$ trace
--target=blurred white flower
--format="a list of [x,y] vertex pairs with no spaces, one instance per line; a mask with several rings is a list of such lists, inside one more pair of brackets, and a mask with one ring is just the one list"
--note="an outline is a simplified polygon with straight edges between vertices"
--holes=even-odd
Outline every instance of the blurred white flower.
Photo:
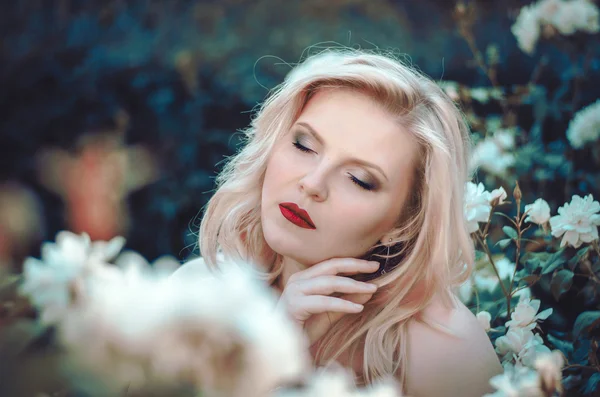
[[533,204],[529,204],[524,207],[524,211],[527,212],[527,217],[525,218],[525,222],[535,223],[539,225],[542,225],[549,221],[551,215],[550,210],[549,204],[542,198],[538,198]]
[[600,210],[600,202],[594,201],[593,196],[590,194],[583,198],[577,195],[573,195],[570,203],[565,203],[564,206],[558,208],[558,215],[551,217],[549,221],[552,235],[557,238],[563,236],[560,246],[562,247],[568,244],[576,248],[580,247],[582,243],[589,243],[599,238],[598,227],[600,224],[600,216],[598,213]]
[[[475,271],[473,275],[474,283],[478,290],[483,291],[488,290],[486,291],[492,292],[499,283],[498,274],[497,276],[491,263],[489,262],[485,262],[485,266]],[[494,258],[494,262],[499,275],[502,280],[510,279],[514,273],[515,264],[503,255],[496,255]]]
[[513,129],[499,129],[493,132],[492,138],[500,147],[501,149],[506,150],[510,150],[515,148],[515,133]]
[[504,366],[505,369],[503,373],[495,376],[490,379],[490,383],[497,391],[494,393],[486,394],[482,397],[546,397],[540,387],[540,381],[537,372],[527,367],[518,365],[516,366],[509,364]]
[[473,275],[462,284],[457,288],[456,287],[455,293],[458,297],[461,302],[465,304],[465,305],[469,303],[473,294],[474,286]]
[[596,102],[584,108],[576,113],[574,117],[570,122],[567,130],[566,135],[572,147],[576,149],[580,149],[584,147],[586,143],[596,141],[600,136],[600,100],[597,100]]
[[152,267],[140,254],[127,251],[116,259],[117,266],[105,262],[115,256],[122,247],[124,239],[120,238],[107,242],[91,243],[88,236],[60,232],[56,244],[46,244],[42,250],[42,261],[29,258],[26,262],[22,292],[28,295],[45,317],[53,320],[58,340],[68,352],[73,368],[98,379],[105,390],[90,385],[92,395],[118,393],[125,386],[134,389],[160,384],[192,384],[205,395],[258,396],[266,393],[281,382],[295,381],[308,372],[311,363],[306,336],[284,313],[276,310],[277,298],[265,283],[254,277],[257,270],[246,264],[224,263],[219,272],[205,271],[182,272],[177,276],[171,275],[179,263],[172,257],[160,258]]
[[516,363],[520,363],[531,368],[538,354],[547,353],[551,351],[543,344],[542,338],[538,335],[529,330],[522,328],[509,328],[506,334],[496,339],[495,344],[495,349],[503,362]]
[[[85,233],[79,235],[66,231],[60,231],[56,237],[56,243],[43,243],[41,250],[41,260],[29,257],[25,261],[23,267],[24,280],[18,291],[23,295],[27,295],[33,305],[40,309],[40,319],[43,324],[51,324],[58,321],[71,302],[71,296],[79,278],[96,271],[108,276],[111,271],[104,262],[116,256],[125,243],[124,237],[116,237],[109,241],[91,242],[89,236]],[[79,280],[79,285],[84,281]]]
[[482,312],[477,313],[476,317],[482,327],[486,332],[490,330],[491,328],[490,321],[491,323],[491,315],[489,312],[485,311],[480,311]]
[[[571,35],[578,31],[590,33],[597,33],[599,29],[599,17],[598,6],[587,0],[572,0],[568,1],[544,0],[538,7],[540,18],[540,22],[552,25],[563,35]],[[545,14],[543,12],[547,10]]]
[[472,87],[470,90],[470,94],[471,98],[479,102],[483,103],[487,103],[490,97],[490,93],[488,89],[484,87]]
[[441,81],[437,83],[439,84],[439,85],[444,91],[453,101],[457,101],[460,99],[459,92],[459,86],[457,82],[451,81]]
[[540,35],[541,29],[541,25],[549,25],[553,27],[561,34],[566,35],[570,35],[578,31],[582,31],[592,34],[600,31],[600,13],[597,6],[591,1],[587,0],[572,0],[568,1],[558,0],[542,0],[537,3],[531,4],[522,8],[518,17],[511,30],[517,40],[519,47],[526,53],[532,55]]
[[537,320],[545,320],[552,314],[553,310],[551,307],[538,314],[537,313],[540,307],[540,300],[536,299],[532,300],[528,298],[521,298],[511,315],[511,320],[506,322],[506,327],[511,328],[522,328],[526,330],[533,330],[537,325]]
[[378,382],[363,388],[357,388],[355,384],[351,370],[343,368],[337,363],[331,368],[320,368],[314,372],[305,384],[305,387],[301,389],[283,389],[277,390],[269,397],[402,397],[399,386],[393,378],[389,378],[384,381]]
[[506,176],[508,169],[514,165],[515,161],[514,155],[510,152],[504,151],[497,141],[492,138],[486,138],[477,143],[473,150],[471,159],[470,168],[474,170],[480,167],[488,173],[501,177]]
[[499,205],[503,204],[507,197],[507,194],[503,187],[502,187],[495,189],[491,192],[490,197],[490,204],[494,202],[494,200],[498,199],[497,205]]
[[465,185],[465,191],[464,214],[467,224],[469,232],[472,233],[479,229],[478,222],[487,223],[491,211],[490,200],[490,192],[486,191],[484,185],[480,182],[477,186],[472,182],[467,182]]
[[565,363],[563,354],[558,349],[548,354],[540,354],[534,362],[534,366],[540,377],[542,389],[548,391],[557,391],[562,392],[562,369]]
[[184,382],[194,385],[205,395],[256,396],[263,395],[281,382],[294,381],[307,372],[310,363],[307,342],[302,332],[281,313],[275,310],[276,298],[268,288],[250,275],[250,271],[236,264],[225,268],[218,276],[213,273],[196,273],[176,278],[148,274],[152,269],[133,266],[124,269],[122,279],[93,283],[82,304],[70,309],[58,327],[59,339],[69,351],[78,366],[89,369],[107,383],[109,390],[120,390],[126,383],[133,390],[158,382],[170,384]]
[[534,53],[535,47],[540,35],[540,29],[538,11],[535,4],[534,4],[521,8],[520,12],[515,23],[512,25],[511,30],[517,41],[519,47],[524,52],[530,55]]

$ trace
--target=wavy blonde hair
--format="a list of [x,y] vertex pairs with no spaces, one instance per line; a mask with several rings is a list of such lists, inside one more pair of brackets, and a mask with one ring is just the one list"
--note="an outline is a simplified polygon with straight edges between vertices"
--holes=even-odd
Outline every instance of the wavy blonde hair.
[[[271,284],[282,271],[281,259],[265,242],[260,219],[262,186],[269,156],[277,140],[289,130],[310,98],[318,91],[325,88],[349,88],[368,95],[394,116],[399,124],[416,138],[423,154],[415,168],[415,180],[409,200],[392,233],[393,239],[376,245],[363,257],[370,259],[385,258],[385,266],[377,275],[382,285],[360,314],[343,316],[322,339],[316,357],[317,364],[330,363],[346,350],[352,363],[364,335],[363,373],[362,378],[366,384],[384,376],[395,375],[404,389],[407,360],[407,327],[410,320],[420,321],[444,332],[453,332],[419,315],[438,292],[445,306],[451,308],[454,304],[454,291],[472,272],[474,248],[463,217],[463,195],[465,182],[469,180],[468,167],[471,145],[468,127],[461,112],[435,82],[391,55],[380,52],[335,47],[310,56],[293,68],[282,83],[273,90],[257,111],[248,128],[243,131],[245,135],[243,148],[227,162],[216,180],[216,191],[208,203],[200,226],[199,243],[201,253],[210,267],[218,268],[216,256],[219,250],[227,257],[260,265],[266,271],[260,275]],[[335,340],[345,342],[340,346]]]

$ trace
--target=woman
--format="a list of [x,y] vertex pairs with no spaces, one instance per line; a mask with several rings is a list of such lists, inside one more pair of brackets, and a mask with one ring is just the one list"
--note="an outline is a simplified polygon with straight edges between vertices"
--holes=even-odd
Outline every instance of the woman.
[[323,365],[335,361],[354,369],[360,385],[392,373],[409,396],[480,396],[491,391],[488,380],[503,370],[489,340],[471,312],[451,292],[469,277],[473,260],[473,244],[463,219],[463,188],[468,176],[469,132],[458,109],[434,82],[389,56],[350,49],[330,49],[310,57],[295,67],[262,105],[246,132],[247,140],[242,150],[230,159],[217,179],[217,190],[207,205],[200,229],[200,250],[208,266],[218,266],[216,253],[262,266],[269,284],[280,294],[279,304],[307,331],[316,365]]

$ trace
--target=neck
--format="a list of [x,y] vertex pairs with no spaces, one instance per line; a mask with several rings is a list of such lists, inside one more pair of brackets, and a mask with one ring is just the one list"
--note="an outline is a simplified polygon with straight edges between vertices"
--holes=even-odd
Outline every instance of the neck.
[[282,271],[281,273],[273,285],[275,288],[281,292],[283,291],[288,282],[290,277],[297,272],[305,269],[305,266],[294,260],[288,257],[282,257]]

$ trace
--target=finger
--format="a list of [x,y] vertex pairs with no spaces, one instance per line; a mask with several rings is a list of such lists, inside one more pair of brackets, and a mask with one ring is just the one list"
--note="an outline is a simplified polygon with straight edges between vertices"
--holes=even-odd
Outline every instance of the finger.
[[298,300],[297,306],[298,310],[306,313],[315,314],[327,312],[356,313],[362,311],[364,305],[351,302],[345,299],[327,296],[315,295],[308,295],[310,296],[305,296]]
[[[305,329],[311,345],[322,337],[331,327],[334,324],[342,318],[346,314],[339,312],[327,312],[313,315],[305,322]],[[374,295],[370,293],[364,294],[353,294],[345,295],[344,299],[354,303],[365,304]]]
[[369,261],[353,258],[334,258],[319,263],[307,269],[295,274],[297,280],[303,279],[314,278],[319,276],[344,274],[348,275],[360,273],[371,273],[379,269],[379,263],[375,261]]
[[359,293],[373,293],[377,290],[377,286],[374,284],[365,282],[357,281],[347,277],[337,276],[320,276],[315,278],[298,281],[296,285],[298,289],[298,291],[305,295],[329,295],[335,293],[344,293],[348,294]]

